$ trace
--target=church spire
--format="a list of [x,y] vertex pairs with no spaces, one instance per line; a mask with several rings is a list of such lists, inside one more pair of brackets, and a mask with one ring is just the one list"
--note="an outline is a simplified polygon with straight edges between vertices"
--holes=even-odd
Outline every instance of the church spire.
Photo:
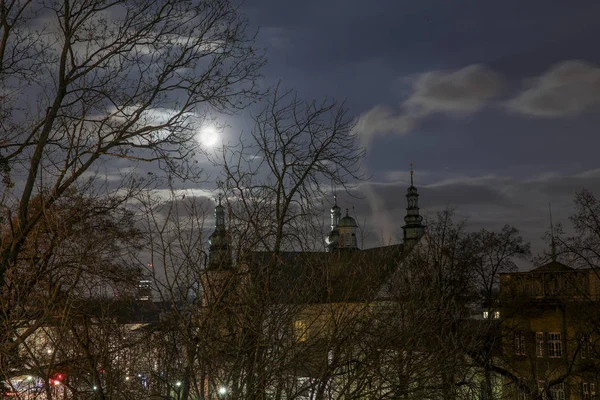
[[228,268],[231,267],[231,258],[229,246],[229,241],[227,234],[225,223],[225,208],[222,204],[222,195],[219,194],[217,206],[215,208],[215,228],[209,239],[209,263],[208,267],[212,269]]
[[419,213],[418,199],[419,195],[417,189],[414,185],[414,174],[413,165],[411,162],[410,167],[410,184],[406,195],[407,201],[406,216],[404,217],[405,225],[402,227],[404,235],[404,244],[405,248],[409,248],[415,245],[424,234],[425,226],[422,224],[423,218]]
[[337,203],[337,194],[334,194],[334,204],[330,210],[331,214],[331,230],[325,241],[326,241],[327,248],[328,252],[337,248],[339,244],[339,233],[338,226],[340,221],[341,215],[341,210]]

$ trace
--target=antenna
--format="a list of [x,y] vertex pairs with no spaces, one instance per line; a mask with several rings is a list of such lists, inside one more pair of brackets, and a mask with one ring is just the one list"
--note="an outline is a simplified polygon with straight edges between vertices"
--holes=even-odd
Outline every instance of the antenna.
[[549,215],[550,219],[551,237],[551,259],[555,262],[557,258],[556,251],[556,245],[555,241],[553,224],[552,215],[551,204],[549,201]]

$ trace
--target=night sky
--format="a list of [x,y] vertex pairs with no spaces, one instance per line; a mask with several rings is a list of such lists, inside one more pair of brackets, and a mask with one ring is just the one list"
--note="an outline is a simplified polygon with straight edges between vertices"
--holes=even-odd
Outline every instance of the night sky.
[[[254,28],[259,28],[258,45],[266,50],[268,63],[263,72],[266,86],[282,81],[282,86],[297,89],[302,96],[309,99],[327,96],[346,101],[351,113],[359,118],[356,130],[368,151],[365,170],[373,178],[353,190],[365,199],[341,198],[342,207],[353,207],[356,218],[369,224],[370,244],[400,240],[410,161],[415,164],[415,183],[419,188],[423,213],[430,216],[449,205],[455,208],[459,218],[468,218],[470,228],[498,228],[507,223],[518,227],[537,253],[546,250],[541,237],[549,227],[548,202],[552,203],[554,219],[568,227],[568,217],[573,211],[573,194],[584,187],[598,193],[600,174],[598,159],[598,128],[600,121],[600,51],[600,3],[596,1],[519,1],[485,2],[478,1],[318,0],[297,1],[251,0],[242,7]],[[232,122],[231,129],[250,129],[241,121]]]

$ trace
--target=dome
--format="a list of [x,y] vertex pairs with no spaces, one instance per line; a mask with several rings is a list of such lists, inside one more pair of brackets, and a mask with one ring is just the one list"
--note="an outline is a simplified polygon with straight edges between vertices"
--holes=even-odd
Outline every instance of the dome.
[[331,213],[341,212],[341,211],[340,207],[336,204],[333,205],[331,209]]
[[333,243],[338,241],[339,239],[339,233],[337,229],[333,229],[328,236],[327,241],[329,243]]
[[347,215],[340,219],[339,224],[338,226],[341,227],[358,227],[358,226],[354,218],[353,218],[348,215]]

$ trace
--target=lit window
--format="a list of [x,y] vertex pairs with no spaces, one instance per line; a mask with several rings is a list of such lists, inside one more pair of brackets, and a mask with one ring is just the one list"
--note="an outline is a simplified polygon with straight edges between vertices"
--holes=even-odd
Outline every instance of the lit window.
[[483,311],[483,318],[486,319],[489,317],[489,312],[487,311]]
[[562,357],[562,346],[561,333],[548,333],[548,356],[551,358],[558,358]]
[[515,332],[514,335],[514,354],[517,355],[525,355],[525,333],[523,332]]
[[494,319],[499,319],[500,317],[500,313],[499,311],[495,311],[493,315]]
[[302,320],[298,320],[294,322],[294,331],[296,339],[299,342],[303,342],[307,340],[308,334],[308,330],[306,322]]
[[544,333],[542,332],[536,332],[536,356],[540,358],[545,356],[544,355]]

